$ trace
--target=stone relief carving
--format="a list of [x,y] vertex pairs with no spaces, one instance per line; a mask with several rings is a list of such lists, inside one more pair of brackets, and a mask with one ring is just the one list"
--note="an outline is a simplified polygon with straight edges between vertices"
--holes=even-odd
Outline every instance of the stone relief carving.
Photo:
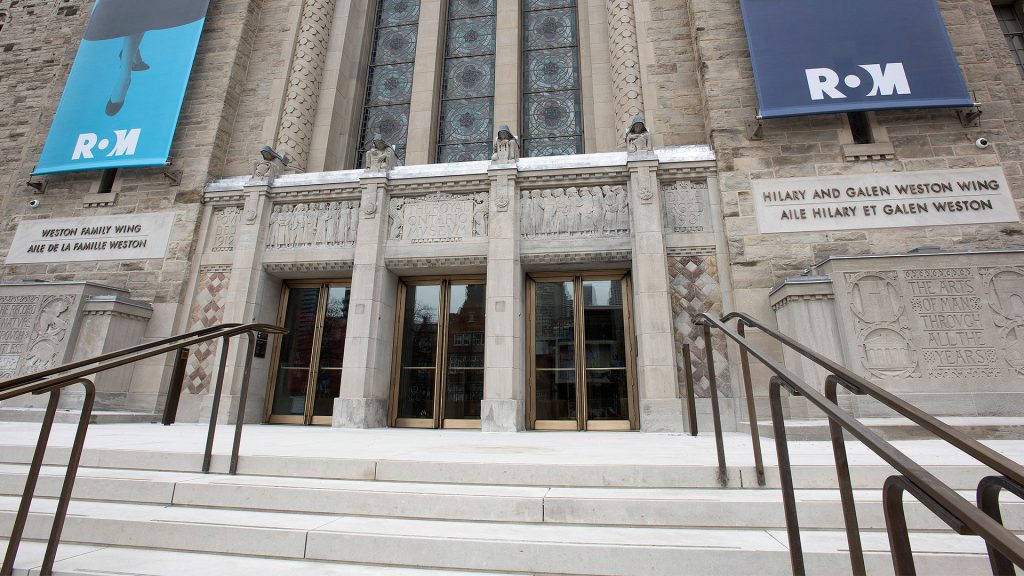
[[241,211],[240,207],[230,206],[228,207],[215,209],[213,215],[213,245],[211,249],[212,252],[228,252],[233,251],[237,225]]
[[999,347],[1006,363],[1012,371],[1019,375],[1024,375],[1024,268],[1004,267],[1002,268],[984,268],[979,270],[986,296],[988,307],[994,312],[992,316],[993,322],[999,330]]
[[708,231],[707,218],[707,182],[679,181],[663,189],[663,199],[667,231],[679,233],[696,233]]
[[459,195],[437,192],[426,196],[411,198],[394,198],[390,200],[388,208],[388,236],[390,240],[418,243],[443,242],[457,242],[469,237],[486,237],[489,220],[489,192],[482,192],[471,195]]
[[335,8],[335,0],[306,0],[303,4],[303,11],[294,55],[291,65],[287,95],[282,116],[277,149],[291,157],[297,167],[304,168],[307,162],[329,41],[330,30]]
[[620,130],[628,126],[630,119],[643,113],[643,96],[640,80],[640,68],[633,0],[607,0],[607,21],[616,119]]
[[521,232],[524,237],[583,237],[619,235],[628,234],[630,229],[630,209],[628,196],[623,186],[606,186],[557,188],[522,192],[521,213]]
[[899,287],[897,273],[893,271],[847,274],[849,304],[857,323],[857,347],[862,365],[874,376],[894,378],[916,375],[919,355],[912,341],[902,293]]
[[334,201],[332,202],[317,202],[306,204],[290,204],[274,206],[270,218],[270,226],[266,246],[270,248],[294,248],[302,246],[327,246],[350,245],[355,242],[358,226],[359,204],[354,201]]
[[58,364],[59,356],[64,349],[63,343],[67,335],[71,320],[69,312],[75,300],[74,296],[51,296],[44,299],[41,304],[39,314],[33,324],[19,371],[22,375],[48,369]]

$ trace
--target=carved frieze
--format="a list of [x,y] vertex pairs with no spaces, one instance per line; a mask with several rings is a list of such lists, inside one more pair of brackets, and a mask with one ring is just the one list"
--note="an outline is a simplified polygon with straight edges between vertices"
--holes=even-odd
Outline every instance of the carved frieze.
[[521,206],[521,232],[524,237],[589,237],[627,235],[630,229],[630,209],[628,196],[623,186],[606,186],[573,187],[523,191]]
[[51,368],[59,364],[66,345],[65,340],[72,321],[72,307],[76,300],[75,296],[68,295],[42,296],[38,314],[28,333],[28,339],[19,369],[19,374],[27,374]]
[[860,362],[866,370],[876,377],[905,377],[916,373],[919,355],[912,341],[903,295],[896,271],[847,273],[848,299],[850,308],[856,320],[857,332],[857,350]]
[[236,206],[229,206],[215,209],[213,213],[212,252],[229,252],[234,250],[234,244],[236,233],[236,229],[241,212],[241,208]]
[[984,299],[992,313],[992,321],[998,332],[998,347],[1005,363],[1016,375],[1024,375],[1024,268],[1014,267],[1001,267],[997,268],[983,268],[979,271],[985,295]]
[[420,197],[404,198],[392,198],[388,205],[388,240],[415,243],[456,242],[475,237],[486,237],[489,219],[489,192],[482,192],[470,195],[456,195],[439,192]]
[[359,203],[354,201],[334,201],[297,204],[274,205],[270,218],[270,225],[266,246],[271,249],[287,249],[308,246],[322,247],[354,244],[359,220]]
[[663,202],[665,213],[666,232],[683,233],[695,233],[710,232],[708,221],[708,190],[706,182],[683,180],[678,181],[663,189]]

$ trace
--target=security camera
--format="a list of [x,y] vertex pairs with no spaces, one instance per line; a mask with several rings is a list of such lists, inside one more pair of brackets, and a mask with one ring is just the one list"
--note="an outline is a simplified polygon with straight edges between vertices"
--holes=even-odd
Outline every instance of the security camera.
[[35,208],[39,206],[41,204],[41,200],[37,199],[32,199],[30,200],[29,200],[28,204],[31,208]]
[[990,145],[990,141],[986,138],[982,137],[975,140],[975,146],[979,149],[987,149]]

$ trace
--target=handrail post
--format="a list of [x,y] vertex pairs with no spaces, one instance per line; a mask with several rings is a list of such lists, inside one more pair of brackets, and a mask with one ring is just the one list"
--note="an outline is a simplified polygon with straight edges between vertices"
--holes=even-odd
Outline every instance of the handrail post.
[[175,353],[172,371],[166,397],[165,406],[162,422],[165,426],[173,424],[176,419],[176,413],[178,408],[182,386],[190,353],[189,348],[178,348]]
[[698,435],[698,424],[697,419],[693,375],[690,344],[683,344],[684,369],[685,375],[685,387],[687,404],[689,427],[690,434],[694,437]]
[[[1002,490],[1007,489],[1019,497],[1024,498],[1024,487],[1003,476],[987,476],[980,481],[977,490],[977,503],[979,508],[1001,525],[1003,522],[999,505],[999,497]],[[986,541],[993,576],[1014,576],[1016,572],[1013,564],[1005,555]]]
[[[848,459],[842,427],[832,419],[828,417],[830,436],[833,450],[839,488],[853,575],[858,576],[864,576],[866,571],[855,501],[853,494],[851,478]],[[825,379],[825,397],[838,407],[837,392],[838,377],[830,375]]]
[[[739,346],[742,372],[748,415],[757,481],[758,485],[762,487],[766,486],[766,482],[759,435],[756,411],[751,380],[748,354],[745,346]],[[737,323],[737,331],[740,337],[745,339],[745,324],[741,318]]]
[[713,424],[714,428],[718,461],[718,480],[723,487],[728,485],[728,474],[726,462],[717,388],[717,378],[714,364],[712,338],[710,324],[704,323],[703,332],[705,347],[705,362],[708,375]]
[[894,571],[896,576],[916,576],[916,569],[909,536],[902,496],[906,486],[904,476],[889,476],[883,486],[883,506]]
[[248,392],[251,369],[255,348],[256,336],[255,332],[251,331],[246,333],[248,342],[241,388],[239,397],[232,450],[229,467],[229,474],[236,475],[244,416]]
[[78,424],[69,459],[61,492],[56,509],[48,542],[40,572],[42,574],[52,574],[54,564],[65,520],[77,474],[95,399],[96,392],[94,383],[90,380],[84,378],[77,380],[85,387],[85,394]]
[[18,551],[38,480],[61,393],[61,388],[51,390],[44,418],[41,425],[37,442],[25,484],[21,502],[10,534],[7,550],[3,564],[0,568],[0,576],[11,576],[16,556]]
[[218,416],[227,361],[227,357],[230,340],[230,336],[224,336],[222,339],[222,347],[219,362],[217,378],[214,391],[214,397],[211,410],[206,446],[203,459],[202,472],[209,473],[212,457],[212,453]]
[[778,376],[772,376],[769,383],[769,394],[772,420],[782,493],[788,541],[789,545],[793,576],[804,576],[806,572],[803,555],[802,548],[789,452],[781,401],[781,388],[786,382]]

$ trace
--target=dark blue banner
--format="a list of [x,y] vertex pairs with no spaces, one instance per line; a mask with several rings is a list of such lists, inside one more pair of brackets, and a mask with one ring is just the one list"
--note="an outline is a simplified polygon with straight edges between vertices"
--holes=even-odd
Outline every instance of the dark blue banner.
[[166,162],[207,9],[209,0],[98,0],[89,21],[34,174],[123,167],[160,165]]
[[973,104],[966,87],[935,0],[741,0],[762,118],[900,108],[959,107]]

